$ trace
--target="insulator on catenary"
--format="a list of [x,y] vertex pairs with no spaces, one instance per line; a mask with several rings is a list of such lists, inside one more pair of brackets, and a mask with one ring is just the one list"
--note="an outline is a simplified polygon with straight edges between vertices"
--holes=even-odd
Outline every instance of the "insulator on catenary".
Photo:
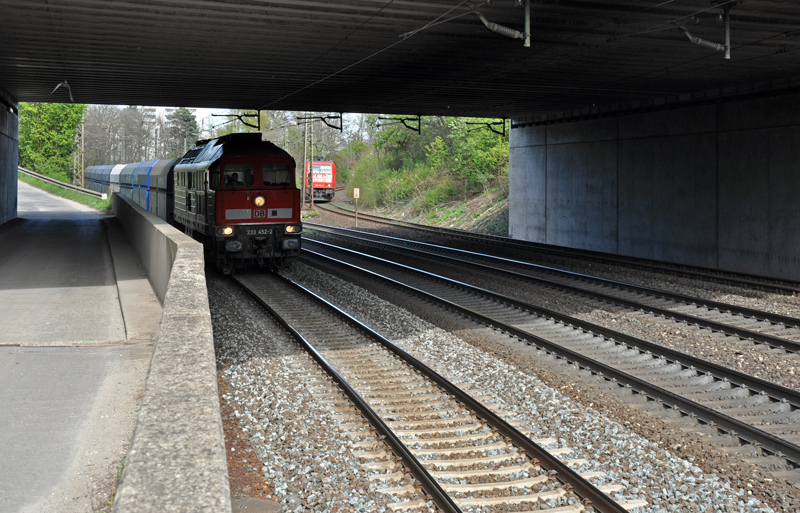
[[697,37],[691,35],[688,31],[684,30],[686,35],[692,43],[717,51],[725,51],[725,46],[721,44],[710,41]]
[[492,7],[501,7],[499,8],[507,7],[511,8],[511,7],[515,8],[522,7],[523,3],[523,0],[489,0],[488,5]]
[[524,39],[525,35],[521,32],[492,22],[489,22],[486,26],[492,31],[499,34],[510,38],[517,39]]
[[525,39],[525,34],[516,30],[488,21],[481,13],[476,13],[487,28],[493,32],[497,33],[504,36],[515,39]]

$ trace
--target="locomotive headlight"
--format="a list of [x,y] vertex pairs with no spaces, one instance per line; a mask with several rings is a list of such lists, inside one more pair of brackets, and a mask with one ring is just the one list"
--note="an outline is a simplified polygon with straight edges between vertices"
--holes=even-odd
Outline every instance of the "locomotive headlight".
[[302,226],[300,225],[286,225],[285,230],[286,233],[300,233],[302,230]]
[[265,199],[264,197],[259,195],[255,198],[254,202],[257,207],[263,207],[265,204]]
[[219,226],[221,227],[217,227],[216,231],[217,235],[224,236],[229,236],[233,234],[233,227],[229,226]]

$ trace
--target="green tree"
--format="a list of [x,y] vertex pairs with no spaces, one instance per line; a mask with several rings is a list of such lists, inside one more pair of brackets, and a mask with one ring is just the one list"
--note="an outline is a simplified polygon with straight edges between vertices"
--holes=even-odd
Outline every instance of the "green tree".
[[487,190],[494,185],[504,185],[507,181],[508,157],[508,141],[504,136],[487,129],[491,120],[468,118],[423,117],[420,134],[411,130],[401,122],[402,116],[389,119],[370,116],[367,120],[377,127],[374,137],[374,144],[381,162],[379,166],[382,170],[375,179],[373,187],[380,189],[376,195],[379,201],[403,201],[409,198],[415,198],[410,206],[414,209],[428,211],[440,204],[452,201],[459,194],[465,201],[471,194]]
[[186,108],[182,107],[171,111],[166,115],[167,123],[166,146],[169,158],[174,158],[182,156],[189,148],[193,147],[197,140],[200,132],[194,112]]
[[453,173],[462,183],[465,190],[475,191],[481,188],[485,189],[493,181],[507,175],[508,165],[508,140],[502,135],[483,127],[467,124],[471,123],[486,123],[487,120],[472,118],[463,118],[454,120],[452,136],[453,146]]
[[28,103],[22,102],[20,106],[19,129],[19,161],[21,166],[65,182],[72,182],[73,177],[70,167],[70,160],[75,149],[76,135],[87,107],[83,104],[66,104]]

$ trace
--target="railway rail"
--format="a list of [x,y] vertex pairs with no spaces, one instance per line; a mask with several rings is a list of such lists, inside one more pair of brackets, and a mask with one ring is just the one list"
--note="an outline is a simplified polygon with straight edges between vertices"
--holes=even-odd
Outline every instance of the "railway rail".
[[22,167],[18,167],[18,173],[22,173],[50,184],[66,190],[70,190],[79,193],[101,199],[107,199],[107,194],[91,190],[78,186],[59,181],[47,176],[32,171]]
[[[623,265],[635,269],[653,271],[665,274],[739,286],[745,286],[776,293],[794,295],[800,293],[800,283],[791,281],[779,280],[768,277],[735,273],[718,270],[681,265],[586,250],[581,250],[485,234],[480,234],[445,228],[429,226],[384,218],[359,212],[357,217],[362,220],[421,233],[434,234],[439,241],[444,236],[463,244],[463,249],[485,252],[488,247],[502,247],[509,251],[529,255],[533,254],[554,257],[576,259],[617,266]],[[326,212],[354,218],[354,212],[335,204],[320,206]]]
[[699,427],[734,444],[745,443],[741,448],[767,464],[791,473],[800,465],[800,439],[795,433],[800,432],[800,394],[795,391],[632,337],[440,276],[318,241],[307,240],[304,248],[306,261],[335,274],[343,272],[368,273],[370,278],[417,295],[440,306],[502,331],[528,344],[541,348],[640,395],[666,414],[679,415],[699,423]]
[[[552,502],[560,513],[588,511],[617,512],[644,505],[642,501],[614,501],[607,495],[625,488],[616,484],[592,485],[590,480],[604,479],[602,473],[594,472],[581,474],[573,469],[587,463],[579,460],[563,461],[555,454],[564,450],[545,450],[542,446],[558,444],[555,440],[543,439],[533,441],[475,397],[468,394],[374,331],[313,293],[274,275],[243,276],[235,278],[248,294],[281,321],[346,394],[379,433],[379,438],[365,439],[354,432],[363,466],[375,472],[375,479],[388,482],[384,493],[412,497],[391,507],[395,509],[425,508],[427,494],[442,511],[461,511],[461,507],[495,506],[520,508],[528,505],[537,510]],[[349,406],[330,396],[330,407],[344,410]],[[415,478],[414,483],[406,480],[399,461]],[[396,456],[392,459],[386,452],[387,444]]]
[[421,242],[311,223],[306,223],[307,228],[312,228],[315,232],[335,235],[339,240],[375,248],[387,258],[402,254],[418,259],[424,259],[502,276],[569,293],[581,295],[605,303],[613,303],[635,312],[646,312],[656,317],[667,318],[692,326],[790,352],[800,352],[800,319],[644,287],[505,258]]

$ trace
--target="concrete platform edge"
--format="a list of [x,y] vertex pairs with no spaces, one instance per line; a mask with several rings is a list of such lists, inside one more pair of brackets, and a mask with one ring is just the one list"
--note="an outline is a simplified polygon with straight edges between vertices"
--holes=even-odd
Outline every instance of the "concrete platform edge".
[[205,278],[202,246],[159,218],[145,211],[126,198],[113,194],[111,206],[137,251],[164,308],[135,429],[114,504],[114,513],[133,513],[159,511],[180,512],[231,512],[232,506],[221,417],[219,408],[213,338]]

